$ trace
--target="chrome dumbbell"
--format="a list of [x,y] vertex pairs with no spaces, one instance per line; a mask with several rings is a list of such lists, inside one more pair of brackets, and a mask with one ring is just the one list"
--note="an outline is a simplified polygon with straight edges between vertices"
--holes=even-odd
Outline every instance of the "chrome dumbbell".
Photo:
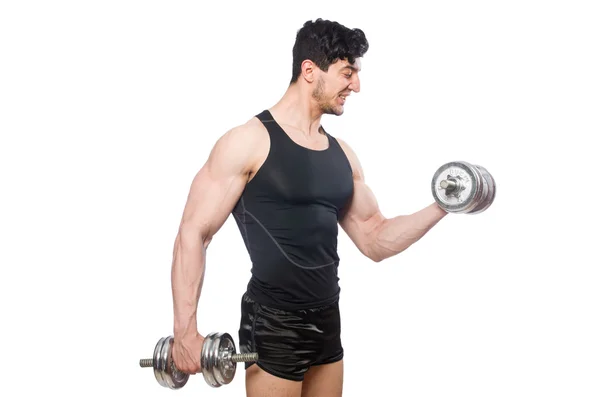
[[[207,384],[213,387],[219,387],[230,383],[235,375],[237,362],[254,362],[258,360],[258,353],[237,354],[232,337],[227,333],[219,333],[215,332],[207,335],[204,341],[201,356],[202,373]],[[140,366],[144,368],[153,368],[155,377],[160,385],[172,389],[179,389],[186,385],[190,375],[179,371],[174,365],[171,355],[173,340],[172,336],[160,338],[155,347],[153,358],[140,360]]]
[[494,201],[496,194],[496,184],[495,180],[489,172],[484,167],[463,161],[454,161],[443,165],[435,172],[431,182],[431,190],[435,199],[439,206],[449,213],[468,214],[478,214],[488,209]]

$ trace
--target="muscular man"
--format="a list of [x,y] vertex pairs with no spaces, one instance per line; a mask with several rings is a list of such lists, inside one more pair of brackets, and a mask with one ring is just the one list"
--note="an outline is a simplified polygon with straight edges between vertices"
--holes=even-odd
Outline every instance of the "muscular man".
[[191,374],[200,372],[200,356],[203,340],[197,329],[197,308],[205,273],[206,251],[212,239],[229,215],[233,214],[252,262],[252,274],[241,300],[240,352],[257,351],[260,361],[246,366],[246,388],[248,396],[334,397],[342,394],[343,372],[343,352],[340,333],[337,239],[339,224],[364,256],[378,262],[402,252],[422,237],[447,214],[435,202],[415,213],[387,219],[380,213],[376,199],[367,185],[358,157],[346,142],[327,133],[321,124],[322,114],[342,115],[345,102],[352,92],[360,92],[361,59],[368,50],[368,41],[361,29],[350,29],[335,22],[320,20],[306,22],[298,32],[293,50],[293,74],[289,87],[278,103],[253,117],[244,124],[231,129],[218,139],[205,164],[194,178],[175,243],[172,276],[174,307],[174,343],[172,357],[178,369]]

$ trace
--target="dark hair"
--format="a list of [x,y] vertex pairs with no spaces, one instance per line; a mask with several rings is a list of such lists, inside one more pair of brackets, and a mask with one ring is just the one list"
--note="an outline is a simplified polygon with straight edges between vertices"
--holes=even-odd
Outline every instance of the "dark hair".
[[328,21],[320,18],[314,21],[309,21],[305,22],[302,28],[298,30],[295,43],[293,47],[293,57],[292,78],[290,83],[294,83],[300,75],[302,62],[307,59],[312,60],[322,71],[327,71],[330,65],[339,60],[345,59],[354,64],[355,59],[364,56],[370,46],[363,31],[357,28],[353,29],[348,28],[335,21]]

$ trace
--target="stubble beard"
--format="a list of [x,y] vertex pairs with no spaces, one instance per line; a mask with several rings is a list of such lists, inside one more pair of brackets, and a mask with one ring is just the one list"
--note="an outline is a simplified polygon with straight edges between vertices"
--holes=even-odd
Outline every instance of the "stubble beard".
[[318,78],[317,85],[313,91],[312,94],[313,99],[315,99],[320,109],[323,114],[333,114],[339,116],[343,114],[343,107],[339,106],[335,106],[330,103],[325,97],[324,92],[324,82],[322,78]]

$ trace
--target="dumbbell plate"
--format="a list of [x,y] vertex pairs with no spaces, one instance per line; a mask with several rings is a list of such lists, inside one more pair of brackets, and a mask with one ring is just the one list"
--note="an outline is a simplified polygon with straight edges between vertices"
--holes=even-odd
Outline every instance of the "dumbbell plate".
[[156,343],[153,355],[153,369],[155,377],[158,383],[163,387],[167,387],[162,374],[161,367],[163,366],[162,359],[163,355],[162,350],[163,350],[164,342],[166,338],[163,337]]
[[164,337],[159,340],[155,347],[153,359],[153,365],[155,377],[158,383],[162,386],[171,389],[178,389],[183,387],[187,382],[189,378],[189,374],[183,373],[176,369],[173,363],[171,354],[173,342],[173,336]]
[[218,333],[214,332],[207,335],[204,341],[201,358],[202,372],[205,379],[206,383],[213,387],[219,387],[230,383],[234,378],[236,370],[236,362],[231,361],[231,355],[236,353],[234,341],[229,333]]
[[478,214],[484,211],[490,207],[493,202],[495,198],[496,190],[496,186],[495,181],[491,174],[484,167],[477,165],[477,167],[485,182],[485,194],[482,199],[480,204],[475,208],[468,214]]
[[[456,213],[467,213],[476,207],[483,194],[483,182],[481,177],[475,168],[470,163],[459,161],[447,163],[438,168],[432,179],[431,186],[432,193],[437,203],[444,209],[449,212]],[[457,188],[453,191],[444,188],[444,184],[448,181],[452,181],[457,183]]]

